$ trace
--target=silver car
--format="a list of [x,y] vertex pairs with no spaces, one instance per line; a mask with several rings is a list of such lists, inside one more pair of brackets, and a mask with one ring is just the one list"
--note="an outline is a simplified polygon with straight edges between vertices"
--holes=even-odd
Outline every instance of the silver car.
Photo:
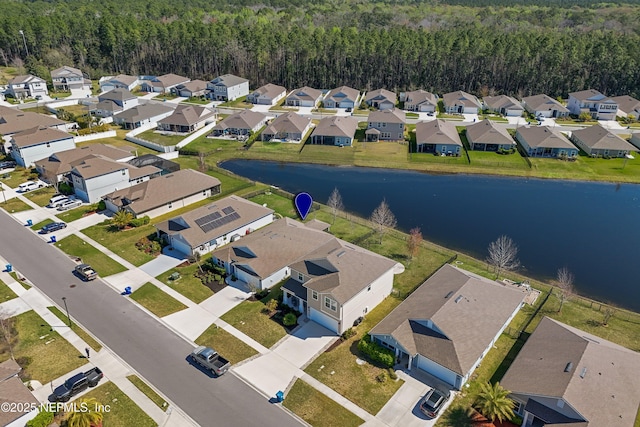
[[82,205],[82,202],[79,200],[68,200],[60,205],[57,209],[59,211],[64,211],[78,207]]

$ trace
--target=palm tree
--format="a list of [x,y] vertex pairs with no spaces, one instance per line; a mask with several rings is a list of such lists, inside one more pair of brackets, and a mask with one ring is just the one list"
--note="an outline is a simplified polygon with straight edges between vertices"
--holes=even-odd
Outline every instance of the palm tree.
[[102,406],[95,398],[81,398],[75,402],[77,410],[68,413],[66,418],[68,427],[101,427],[103,419]]
[[112,218],[112,222],[120,229],[122,229],[133,219],[133,215],[129,211],[121,210],[114,214]]
[[482,414],[493,422],[497,419],[501,422],[506,419],[511,419],[514,415],[513,409],[514,407],[514,402],[507,396],[511,393],[502,387],[497,381],[496,383],[492,385],[488,383],[481,384],[481,390],[478,396],[475,406]]

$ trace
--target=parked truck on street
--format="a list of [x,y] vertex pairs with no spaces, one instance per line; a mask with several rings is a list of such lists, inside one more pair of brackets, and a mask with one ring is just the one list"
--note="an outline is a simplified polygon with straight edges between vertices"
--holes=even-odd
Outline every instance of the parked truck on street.
[[93,270],[91,266],[87,264],[80,264],[76,266],[74,270],[83,280],[88,281],[92,280],[97,278],[97,273]]
[[231,365],[229,361],[221,356],[212,348],[203,346],[199,346],[192,351],[191,357],[194,362],[218,376],[222,375],[227,372]]

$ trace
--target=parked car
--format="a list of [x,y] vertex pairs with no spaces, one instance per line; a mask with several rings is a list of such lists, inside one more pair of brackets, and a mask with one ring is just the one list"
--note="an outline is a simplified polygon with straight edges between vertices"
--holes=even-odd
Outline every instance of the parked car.
[[42,227],[40,231],[40,234],[46,234],[63,229],[67,227],[67,224],[63,222],[53,222]]
[[442,407],[447,401],[449,399],[450,395],[449,391],[443,391],[433,388],[432,388],[424,397],[420,404],[420,410],[426,415],[431,418],[435,418]]
[[218,376],[222,375],[228,370],[231,365],[229,361],[221,356],[212,348],[203,346],[199,346],[191,352],[191,357],[193,361]]
[[23,193],[26,192],[38,189],[44,187],[44,183],[40,182],[28,181],[24,183],[23,183],[18,186],[18,191]]
[[90,265],[86,264],[79,264],[74,268],[74,272],[82,278],[83,280],[88,281],[93,280],[97,278],[97,273]]
[[0,170],[5,169],[11,168],[15,168],[16,166],[16,162],[14,161],[3,161],[1,162],[0,163]]
[[63,211],[71,209],[78,207],[82,205],[82,202],[79,200],[68,200],[59,205],[57,209],[59,211]]
[[52,208],[56,208],[66,201],[70,200],[67,196],[60,194],[55,194],[55,195],[51,197],[48,207]]
[[97,367],[95,367],[86,372],[77,374],[66,380],[64,384],[56,388],[53,393],[53,400],[59,402],[67,402],[75,395],[83,391],[89,387],[95,387],[103,377],[103,372]]

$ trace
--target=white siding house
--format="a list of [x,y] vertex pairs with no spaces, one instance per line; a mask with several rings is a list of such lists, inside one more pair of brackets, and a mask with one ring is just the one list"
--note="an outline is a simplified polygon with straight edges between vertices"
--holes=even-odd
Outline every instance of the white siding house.
[[11,140],[11,154],[18,165],[25,167],[30,167],[37,161],[47,158],[55,153],[75,148],[75,143],[72,135],[54,128],[45,128],[36,127],[14,134]]

